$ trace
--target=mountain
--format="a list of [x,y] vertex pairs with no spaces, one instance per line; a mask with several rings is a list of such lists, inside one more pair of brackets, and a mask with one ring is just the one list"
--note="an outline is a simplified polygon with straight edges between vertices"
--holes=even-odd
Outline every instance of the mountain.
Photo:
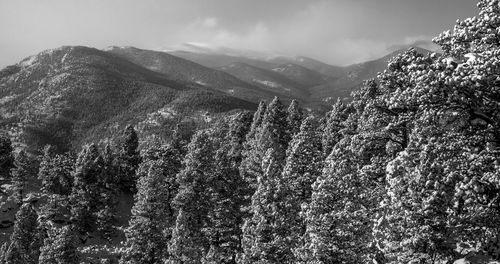
[[207,113],[215,114],[238,109],[255,109],[255,104],[229,95],[193,82],[178,80],[143,67],[112,53],[86,47],[65,47],[49,50],[27,58],[15,65],[10,66],[0,71],[0,127],[9,131],[15,142],[25,142],[32,146],[37,147],[50,143],[58,146],[62,151],[89,141],[97,142],[121,131],[127,123],[135,124],[140,131],[146,134],[148,131],[169,130],[172,124],[179,122],[204,122]]
[[238,98],[255,102],[257,102],[263,99],[269,100],[276,96],[280,95],[280,93],[263,89],[258,86],[250,84],[222,71],[206,67],[188,60],[163,52],[149,50],[145,50],[132,47],[109,47],[106,51],[121,57],[143,67],[155,72],[162,74],[170,79],[186,82],[193,82],[203,86],[213,88]]
[[[335,78],[325,83],[310,88],[311,96],[310,100],[316,104],[327,103],[332,103],[339,98],[345,100],[349,100],[350,94],[351,92],[360,88],[364,81],[376,77],[378,73],[383,72],[387,67],[388,61],[399,54],[405,52],[407,49],[402,49],[393,52],[383,57],[378,59],[343,67],[340,71],[335,72],[329,77]],[[414,47],[419,53],[426,54],[432,51],[430,51],[422,48]]]
[[296,64],[321,74],[335,78],[336,78],[345,74],[345,68],[343,67],[331,65],[325,63],[314,59],[302,56],[292,57],[278,56],[267,60],[267,62],[280,65],[287,64]]
[[310,87],[318,85],[327,83],[334,80],[334,78],[330,76],[324,75],[320,73],[300,65],[292,63],[287,63],[274,68],[272,70],[303,86]]
[[[286,56],[246,57],[241,55],[235,56],[223,52],[218,54],[215,50],[189,51],[173,51],[168,53],[211,68],[224,71],[244,81],[267,91],[281,91],[281,96],[285,95],[302,101],[310,109],[325,109],[339,98],[343,100],[349,100],[351,92],[358,89],[365,80],[376,77],[378,73],[386,69],[388,60],[407,49],[401,49],[378,59],[347,66],[335,66],[310,58],[302,56],[290,57]],[[421,53],[426,53],[431,51],[419,48],[414,48]],[[283,91],[289,92],[283,95]]]
[[169,54],[185,59],[210,68],[219,68],[228,65],[232,63],[243,63],[257,67],[265,69],[271,69],[279,65],[279,63],[272,62],[261,59],[252,58],[243,56],[238,56],[230,55],[223,53],[205,52],[201,52],[185,51],[179,50],[169,52]]
[[299,99],[302,101],[308,100],[309,94],[306,89],[307,87],[299,83],[289,79],[285,76],[277,72],[256,67],[245,63],[240,62],[238,63],[234,63],[218,68],[219,69],[239,78],[240,79],[269,91],[279,93],[281,97],[289,97]]
[[[159,133],[168,134],[174,124],[180,122],[194,122],[198,125],[237,109],[253,110],[258,102],[279,95],[285,102],[295,98],[312,110],[325,110],[338,98],[348,101],[351,92],[359,88],[364,80],[374,77],[386,68],[387,61],[401,51],[394,52],[380,59],[344,67],[333,66],[305,57],[277,57],[262,59],[211,53],[176,52],[170,53],[126,47],[114,47],[104,50],[78,46],[67,46],[56,49],[48,50],[27,58],[0,71],[0,129],[8,130],[16,142],[26,142],[37,148],[49,142],[63,149],[69,149],[83,142],[97,141],[119,133],[125,124],[132,123],[144,134]],[[184,54],[213,66],[211,68],[171,54]],[[428,51],[418,50],[423,53]]]

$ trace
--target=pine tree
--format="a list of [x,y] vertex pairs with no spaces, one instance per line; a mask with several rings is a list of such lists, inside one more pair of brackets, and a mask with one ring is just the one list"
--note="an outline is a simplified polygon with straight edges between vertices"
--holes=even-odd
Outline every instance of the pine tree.
[[74,162],[73,158],[68,155],[60,154],[55,154],[53,146],[47,145],[44,149],[44,153],[42,156],[40,164],[38,173],[38,177],[42,182],[41,190],[45,193],[52,194],[69,195],[71,191],[73,183],[73,178],[71,174],[73,167]]
[[99,179],[103,177],[103,160],[95,144],[91,144],[84,147],[78,156],[73,173],[74,183],[70,197],[72,221],[79,231],[83,233],[91,230],[95,225],[96,218],[95,214],[98,209],[99,201]]
[[103,152],[101,153],[102,159],[102,170],[101,177],[98,178],[99,195],[98,208],[96,216],[97,231],[100,233],[101,237],[111,242],[111,240],[116,231],[114,225],[116,221],[116,213],[118,201],[118,196],[120,195],[119,180],[117,161],[117,156],[110,145],[106,145]]
[[240,163],[241,163],[242,155],[247,136],[250,132],[252,123],[252,116],[250,112],[244,112],[238,114],[231,120],[229,124],[228,133],[226,139],[231,147],[229,154],[232,158],[235,163],[236,164],[232,164],[238,168]]
[[[236,263],[236,257],[241,251],[240,241],[241,239],[241,226],[244,215],[241,211],[244,195],[247,189],[246,182],[240,177],[239,168],[242,158],[243,143],[250,128],[252,116],[249,112],[244,112],[231,117],[227,133],[215,154],[214,162],[211,175],[207,183],[207,189],[210,193],[210,203],[212,207],[208,214],[209,224],[204,230],[204,234],[209,240],[210,248],[203,259],[203,263]],[[212,143],[222,140],[212,133],[211,138]]]
[[138,182],[137,191],[135,198],[135,203],[132,209],[132,217],[130,221],[129,226],[126,230],[126,249],[121,258],[121,263],[160,263],[168,259],[168,243],[171,237],[172,228],[175,222],[175,213],[171,205],[171,203],[177,192],[177,185],[175,179],[177,171],[178,165],[171,162],[175,160],[176,150],[171,148],[166,150],[162,155],[174,157],[174,159],[151,160],[141,165],[139,170],[141,175]]
[[4,255],[6,263],[34,263],[32,264],[38,263],[38,258],[40,251],[41,242],[38,235],[38,224],[37,220],[38,216],[31,204],[23,204],[16,214],[16,220],[13,231],[10,237],[10,243]]
[[269,105],[263,118],[262,123],[262,127],[259,132],[257,136],[258,140],[258,145],[259,149],[265,153],[267,149],[271,148],[275,151],[276,157],[280,158],[279,163],[285,158],[285,153],[288,145],[288,141],[286,141],[290,139],[287,129],[287,114],[281,101],[276,97]]
[[44,244],[40,249],[39,263],[48,264],[68,264],[79,263],[80,257],[77,251],[77,245],[76,236],[75,232],[71,228],[71,226],[65,226],[61,228],[55,228],[54,230],[50,230],[49,237],[44,240]]
[[[300,216],[301,208],[310,203],[312,192],[312,185],[321,174],[323,163],[323,157],[320,134],[317,131],[318,124],[313,117],[308,117],[303,122],[300,129],[300,132],[296,134],[290,144],[286,161],[283,171],[281,182],[279,185],[278,196],[280,200],[279,213],[281,224],[283,239],[287,239],[291,249],[298,248],[301,238],[305,231],[305,220]],[[296,262],[290,251],[287,257],[289,262]]]
[[288,131],[287,131],[289,136],[288,141],[296,134],[299,132],[301,124],[304,118],[304,116],[302,108],[300,108],[298,101],[294,100],[293,99],[287,110],[287,123]]
[[260,101],[258,108],[254,114],[250,129],[247,135],[246,140],[248,142],[254,139],[254,138],[258,131],[260,126],[261,126],[267,107],[266,103],[264,101]]
[[182,157],[186,154],[186,147],[187,143],[186,140],[184,140],[182,133],[180,124],[177,124],[174,129],[172,134],[170,144],[173,148],[177,150]]
[[323,173],[316,181],[313,186],[313,191],[311,202],[305,209],[306,230],[303,247],[296,252],[302,263],[366,263],[370,262],[369,256],[370,250],[368,246],[371,240],[370,212],[369,208],[375,207],[376,203],[370,199],[369,194],[372,187],[370,182],[365,180],[357,170],[356,158],[349,150],[349,138],[343,138],[334,149],[326,162],[326,167]]
[[324,153],[325,158],[329,155],[336,143],[339,142],[342,137],[341,130],[343,129],[342,122],[346,120],[352,108],[348,107],[339,99],[333,106],[332,110],[328,113],[326,117],[326,121],[325,125],[323,129],[322,140],[322,146]]
[[210,134],[206,131],[199,131],[193,138],[188,147],[188,151],[183,163],[183,170],[177,175],[177,180],[179,184],[179,191],[175,198],[173,203],[178,212],[169,247],[170,258],[168,263],[201,263],[202,259],[207,253],[209,246],[209,242],[203,233],[203,229],[207,226],[208,221],[207,216],[211,207],[209,203],[209,194],[207,188],[207,180],[210,176],[213,164],[213,147],[210,141]]
[[233,147],[230,145],[222,145],[217,151],[215,155],[214,168],[207,184],[210,191],[209,203],[212,209],[208,211],[208,220],[210,224],[203,231],[210,244],[210,249],[202,263],[236,263],[236,257],[240,250],[241,225],[243,219],[243,215],[240,209],[243,203],[244,180],[240,177],[236,161],[237,157],[228,155]]
[[36,174],[36,170],[33,164],[34,164],[33,160],[29,158],[24,150],[22,150],[15,156],[14,167],[11,173],[12,174],[13,196],[15,202],[21,205],[24,194],[26,190],[28,181],[33,180]]
[[254,263],[289,263],[287,256],[291,256],[291,249],[287,244],[288,241],[282,235],[281,219],[279,215],[281,201],[278,196],[281,179],[281,164],[278,162],[281,158],[274,149],[270,148],[265,155],[262,164],[263,175],[257,179],[257,188],[252,197],[251,217],[246,220],[242,228],[243,232],[242,244],[243,252],[237,262],[241,264]]
[[292,191],[291,195],[300,203],[308,203],[310,200],[312,192],[312,185],[321,173],[323,164],[321,138],[317,128],[318,124],[314,117],[308,117],[302,122],[299,133],[296,134],[291,142],[283,172],[283,177],[287,185]]
[[411,261],[425,263],[453,261],[456,256],[453,250],[457,244],[468,247],[469,255],[486,251],[489,246],[498,247],[498,225],[490,223],[498,223],[498,169],[500,134],[499,102],[497,81],[498,71],[499,34],[495,30],[500,22],[498,0],[481,0],[478,4],[480,12],[476,17],[458,21],[453,31],[446,31],[434,40],[443,49],[443,55],[434,54],[422,55],[412,49],[389,61],[389,71],[379,76],[381,87],[385,92],[380,101],[387,107],[387,113],[393,116],[396,129],[404,125],[409,128],[402,141],[407,148],[395,153],[394,158],[387,166],[387,198],[383,204],[384,213],[380,215],[376,225],[377,242],[391,263],[399,263]]
[[263,154],[259,152],[258,145],[258,134],[261,128],[263,119],[267,109],[267,106],[264,101],[261,101],[257,110],[254,114],[250,129],[246,135],[246,139],[243,144],[242,155],[242,160],[240,164],[240,172],[241,176],[246,182],[247,189],[244,195],[246,201],[249,206],[251,197],[256,187],[254,180],[260,172],[261,168],[261,159]]
[[[275,152],[281,163],[284,159],[288,141],[287,123],[286,119],[287,115],[280,100],[276,97],[267,107],[261,122],[260,119],[261,112],[257,112],[254,116],[254,121],[247,137],[247,141],[243,155],[243,159],[240,170],[244,179],[248,182],[250,190],[249,191],[249,197],[254,192],[257,186],[257,178],[262,175],[262,159],[268,149],[272,148]],[[259,127],[254,123],[259,122],[261,123]],[[259,111],[263,109],[263,107],[259,107]]]
[[119,158],[119,165],[120,185],[124,191],[134,191],[136,183],[135,174],[141,160],[140,158],[140,154],[138,150],[138,137],[136,131],[132,125],[128,125],[125,129],[120,143]]
[[0,134],[0,175],[3,179],[7,179],[10,178],[10,172],[13,166],[14,160],[12,152],[13,152],[13,149],[11,140],[6,136],[2,134]]

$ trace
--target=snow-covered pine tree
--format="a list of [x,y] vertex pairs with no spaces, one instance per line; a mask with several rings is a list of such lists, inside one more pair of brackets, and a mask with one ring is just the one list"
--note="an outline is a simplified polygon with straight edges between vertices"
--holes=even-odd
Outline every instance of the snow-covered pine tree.
[[170,160],[167,158],[177,155],[177,150],[170,148],[163,151],[164,158],[157,160],[149,160],[141,165],[138,173],[140,176],[137,185],[137,192],[135,196],[135,203],[132,209],[132,216],[128,227],[125,232],[126,238],[125,248],[121,258],[120,263],[160,263],[167,260],[169,256],[168,251],[168,243],[171,237],[172,227],[174,224],[176,215],[171,205],[172,200],[177,191],[177,185],[175,179],[177,171],[176,157]]
[[322,146],[325,159],[329,155],[336,143],[339,142],[342,137],[341,131],[343,127],[342,126],[342,122],[346,120],[348,116],[353,109],[349,107],[339,99],[333,106],[331,111],[326,114],[325,118],[325,122],[322,133]]
[[302,123],[300,130],[293,138],[290,144],[286,161],[283,170],[283,174],[279,182],[277,195],[278,199],[278,213],[279,225],[282,231],[279,235],[282,239],[286,240],[290,249],[289,254],[286,259],[288,263],[296,262],[295,256],[290,254],[299,247],[303,235],[305,231],[305,222],[300,214],[301,208],[310,202],[312,191],[312,185],[321,173],[323,166],[323,157],[320,134],[317,129],[318,125],[317,121],[312,117],[307,117]]
[[202,130],[197,132],[189,144],[187,153],[183,162],[183,168],[177,176],[177,181],[179,185],[179,190],[173,202],[174,207],[178,212],[175,224],[172,233],[172,237],[169,243],[169,258],[168,263],[173,264],[199,264],[208,251],[209,247],[209,241],[202,231],[207,225],[208,220],[207,218],[208,212],[211,208],[207,186],[207,182],[213,169],[214,159],[214,152],[211,140],[210,133]]
[[229,127],[228,132],[226,139],[230,142],[231,148],[229,151],[229,154],[234,163],[233,165],[238,170],[243,157],[244,146],[247,136],[250,132],[251,127],[252,123],[252,114],[249,112],[243,112],[233,117],[229,123]]
[[300,259],[299,263],[366,263],[370,262],[368,255],[368,245],[371,241],[370,208],[374,204],[370,199],[370,185],[357,170],[356,157],[350,151],[350,137],[341,139],[326,161],[323,174],[314,182],[311,203],[305,208],[306,232],[303,240],[304,246],[295,252]]
[[140,154],[138,148],[139,143],[138,140],[138,136],[133,126],[129,124],[125,129],[121,138],[120,143],[118,154],[118,163],[120,182],[120,187],[125,191],[129,192],[134,191],[136,184],[136,171],[141,161]]
[[2,257],[4,262],[2,263],[15,264],[20,263],[33,264],[38,263],[38,259],[42,242],[39,235],[38,222],[38,216],[31,204],[23,204],[16,214],[16,219],[13,231],[10,237],[10,243]]
[[214,167],[207,184],[207,191],[209,191],[209,203],[211,207],[207,216],[209,225],[203,229],[204,236],[209,240],[210,248],[202,262],[205,263],[232,263],[236,263],[236,256],[240,251],[241,225],[243,217],[242,211],[240,210],[243,203],[243,194],[245,182],[240,176],[236,165],[233,161],[234,156],[228,156],[232,146],[223,144],[215,153]]
[[258,131],[261,126],[265,113],[267,109],[267,105],[264,101],[260,101],[260,102],[256,111],[254,114],[250,129],[246,137],[246,141],[248,142],[254,139],[254,138]]
[[283,157],[270,147],[263,158],[262,165],[263,174],[257,178],[257,188],[252,197],[252,203],[250,213],[250,217],[246,219],[242,229],[243,233],[242,244],[243,252],[238,259],[238,264],[263,263],[291,263],[289,258],[292,254],[292,249],[288,246],[288,242],[283,232],[279,215],[280,206],[282,201],[278,195],[281,182],[281,175],[282,165],[279,161]]
[[15,156],[14,167],[11,171],[13,191],[12,195],[15,202],[22,205],[22,200],[26,190],[28,182],[34,180],[36,177],[37,172],[36,171],[33,160],[29,158],[24,150],[22,150]]
[[103,161],[95,143],[84,147],[78,156],[72,173],[74,180],[73,187],[70,195],[71,211],[71,220],[80,233],[87,232],[95,228],[96,218],[95,214],[98,210],[100,193],[99,179],[103,178]]
[[246,141],[244,142],[242,154],[243,158],[240,167],[240,171],[242,178],[246,180],[250,186],[251,189],[247,195],[249,201],[252,194],[255,189],[252,179],[256,177],[260,170],[261,155],[258,149],[258,134],[260,130],[262,125],[262,121],[266,112],[267,106],[264,101],[261,101],[257,110],[254,114],[252,123],[249,131],[246,137]]
[[[399,120],[409,122],[408,146],[404,151],[400,151],[387,167],[387,199],[384,205],[385,214],[379,218],[377,229],[378,242],[391,263],[399,263],[409,261],[419,261],[426,263],[437,261],[452,261],[460,256],[459,248],[466,248],[470,255],[481,252],[497,259],[499,245],[498,224],[499,220],[498,209],[499,176],[500,111],[498,81],[500,62],[498,58],[500,34],[496,30],[500,24],[500,7],[497,0],[481,0],[478,5],[479,16],[459,21],[452,32],[446,31],[434,40],[443,50],[443,55],[419,55],[413,49],[392,60],[389,65],[390,71],[380,76],[381,88],[387,91],[382,100],[391,112],[397,114]],[[497,249],[489,253],[488,248]]]
[[255,123],[259,121],[261,113],[259,110],[263,110],[265,108],[260,106],[257,113],[255,114],[251,129],[247,137],[247,141],[245,144],[245,149],[243,153],[244,158],[241,164],[240,172],[242,173],[242,177],[248,182],[250,189],[250,197],[257,187],[256,179],[262,175],[262,160],[268,148],[273,148],[280,159],[278,162],[282,162],[285,158],[285,154],[288,143],[287,119],[287,114],[281,101],[276,96],[271,103],[267,107],[258,128]]
[[246,183],[241,177],[239,170],[242,154],[243,145],[246,135],[250,128],[252,117],[251,113],[245,112],[232,117],[229,123],[229,128],[223,140],[215,154],[214,168],[210,178],[209,185],[212,208],[209,212],[208,217],[211,225],[203,230],[210,242],[210,248],[203,260],[204,263],[236,263],[236,257],[241,251],[241,225],[243,220],[244,214],[241,209],[244,205],[244,196],[248,189]]
[[287,110],[287,122],[288,142],[292,139],[295,134],[299,132],[301,124],[304,118],[304,115],[303,110],[299,105],[298,101],[296,100],[292,100]]
[[74,163],[74,158],[73,158],[67,154],[55,154],[54,149],[52,146],[47,145],[44,150],[39,167],[38,178],[42,181],[41,186],[42,192],[49,194],[69,195],[71,191],[73,183],[73,178],[71,174]]
[[13,166],[14,159],[13,154],[13,150],[12,143],[9,137],[5,135],[1,134],[0,135],[0,176],[4,179],[9,179],[10,177],[10,172]]
[[40,255],[37,263],[51,263],[63,264],[78,263],[81,258],[77,250],[77,240],[75,231],[69,225],[61,228],[56,228],[49,231],[49,236],[44,240],[43,245],[40,249]]

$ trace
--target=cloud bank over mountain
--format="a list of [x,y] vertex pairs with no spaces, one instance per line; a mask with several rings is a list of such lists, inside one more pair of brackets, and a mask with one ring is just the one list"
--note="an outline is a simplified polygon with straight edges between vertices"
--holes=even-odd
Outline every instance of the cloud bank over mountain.
[[476,11],[475,2],[468,0],[434,0],[412,1],[388,0],[375,1],[369,0],[317,0],[305,1],[299,0],[255,1],[229,0],[199,1],[195,0],[141,1],[123,0],[99,1],[53,0],[43,1],[28,0],[24,1],[0,1],[0,67],[6,66],[38,51],[64,45],[84,45],[102,48],[112,45],[135,46],[150,49],[171,49],[187,42],[210,48],[219,47],[282,53],[307,56],[338,65],[344,65],[359,62],[378,57],[399,46],[417,43],[428,49],[433,49],[428,44],[431,38],[454,24],[455,18],[472,16]]

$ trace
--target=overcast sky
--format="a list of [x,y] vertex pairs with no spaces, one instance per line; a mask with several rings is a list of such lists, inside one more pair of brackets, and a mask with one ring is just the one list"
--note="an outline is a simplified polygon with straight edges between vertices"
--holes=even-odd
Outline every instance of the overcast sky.
[[182,47],[181,43],[195,43],[212,47],[228,47],[240,49],[276,52],[285,55],[300,55],[309,56],[332,64],[343,65],[375,58],[400,45],[428,41],[441,32],[452,28],[457,18],[471,17],[477,14],[476,1],[472,0],[0,0],[0,67],[15,63],[28,56],[44,50],[65,45],[82,45],[101,48],[113,45],[120,46],[133,46],[146,49],[168,49]]

